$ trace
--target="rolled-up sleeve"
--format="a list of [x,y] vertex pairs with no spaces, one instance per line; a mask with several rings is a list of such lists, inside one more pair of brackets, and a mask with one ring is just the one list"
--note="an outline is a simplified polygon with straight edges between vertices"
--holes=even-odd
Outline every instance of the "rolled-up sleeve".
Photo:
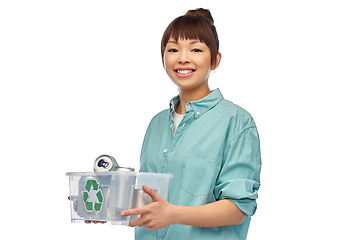
[[260,186],[260,178],[261,162],[259,138],[257,130],[255,126],[246,129],[228,143],[224,150],[223,157],[222,168],[217,178],[214,193],[217,200],[228,199],[235,203],[241,211],[242,211],[247,215],[251,216],[255,213],[257,206],[256,200],[258,196],[258,190]]

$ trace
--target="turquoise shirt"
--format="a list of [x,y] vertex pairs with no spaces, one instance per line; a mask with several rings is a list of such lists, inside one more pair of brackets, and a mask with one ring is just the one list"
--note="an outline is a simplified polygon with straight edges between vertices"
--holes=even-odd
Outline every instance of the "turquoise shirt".
[[151,120],[144,138],[140,161],[140,172],[169,173],[174,175],[169,184],[168,202],[175,205],[186,206],[198,206],[224,199],[228,199],[235,203],[246,215],[245,219],[241,225],[237,225],[212,228],[204,228],[182,225],[171,225],[163,229],[152,231],[137,227],[135,231],[136,240],[159,240],[204,239],[209,240],[214,239],[218,240],[223,239],[246,239],[250,221],[250,217],[254,214],[257,206],[256,201],[260,184],[260,174],[261,162],[258,132],[251,116],[242,108],[224,99],[219,89],[217,89],[199,101],[189,102],[186,106],[186,112],[174,135],[172,130],[174,126],[172,114],[179,102],[179,96],[173,98],[170,102],[170,108],[159,113]]

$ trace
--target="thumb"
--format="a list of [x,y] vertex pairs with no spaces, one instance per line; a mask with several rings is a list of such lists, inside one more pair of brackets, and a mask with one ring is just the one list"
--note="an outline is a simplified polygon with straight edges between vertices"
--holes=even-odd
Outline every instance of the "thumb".
[[146,192],[154,201],[158,201],[162,199],[162,197],[153,190],[153,189],[149,187],[144,184],[143,183],[142,187],[145,193]]

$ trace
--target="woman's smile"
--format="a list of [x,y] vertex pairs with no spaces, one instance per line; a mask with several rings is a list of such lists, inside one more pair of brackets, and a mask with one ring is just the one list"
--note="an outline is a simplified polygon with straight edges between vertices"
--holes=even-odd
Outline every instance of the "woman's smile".
[[193,72],[194,74],[196,70],[189,68],[178,68],[174,70],[180,78],[181,77],[188,77],[193,75]]

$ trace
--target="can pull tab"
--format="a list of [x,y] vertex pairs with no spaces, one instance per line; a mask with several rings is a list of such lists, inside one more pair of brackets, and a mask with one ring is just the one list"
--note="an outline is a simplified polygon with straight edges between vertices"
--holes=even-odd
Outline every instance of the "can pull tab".
[[109,166],[109,163],[104,160],[105,159],[100,159],[98,162],[97,166],[99,167],[106,168]]

